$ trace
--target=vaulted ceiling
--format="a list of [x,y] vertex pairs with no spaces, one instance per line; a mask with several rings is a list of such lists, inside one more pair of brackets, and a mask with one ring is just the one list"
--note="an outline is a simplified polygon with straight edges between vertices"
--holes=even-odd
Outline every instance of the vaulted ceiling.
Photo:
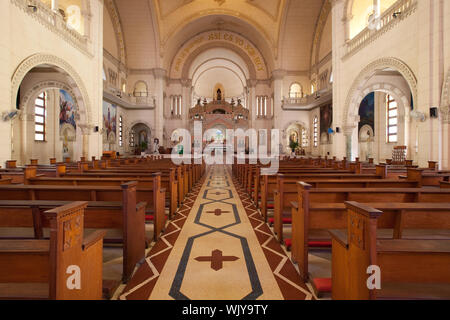
[[311,64],[311,52],[320,15],[326,0],[104,0],[115,29],[121,32],[117,42],[123,42],[126,58],[126,66],[131,69],[164,68],[168,71],[179,49],[192,38],[205,31],[221,30],[234,32],[242,36],[255,46],[262,54],[270,71],[276,69],[283,69],[291,71],[309,71]]

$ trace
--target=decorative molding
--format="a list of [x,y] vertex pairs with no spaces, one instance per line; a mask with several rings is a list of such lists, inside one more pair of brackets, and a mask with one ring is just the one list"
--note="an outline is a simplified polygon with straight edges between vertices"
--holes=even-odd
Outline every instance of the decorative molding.
[[441,103],[440,111],[442,118],[445,123],[450,123],[450,68],[449,68],[446,79],[445,80],[443,85]]
[[120,58],[120,62],[124,65],[126,65],[126,49],[125,38],[119,13],[114,0],[105,0],[104,2],[112,21],[118,45],[118,53]]
[[324,1],[319,17],[317,21],[314,35],[313,42],[311,48],[311,60],[310,65],[312,66],[318,64],[320,47],[323,31],[329,15],[331,13],[332,5],[330,1]]
[[49,54],[38,53],[29,57],[22,62],[16,70],[12,77],[11,84],[11,106],[15,106],[16,102],[16,99],[20,85],[28,72],[35,67],[44,64],[49,64],[60,68],[69,75],[74,82],[76,87],[80,90],[81,95],[74,95],[74,98],[78,97],[78,105],[80,112],[83,112],[83,108],[87,115],[86,124],[91,124],[93,120],[92,117],[92,109],[88,93],[80,76],[71,65],[59,57]]
[[374,74],[378,70],[388,68],[392,68],[396,70],[404,77],[408,84],[412,93],[414,102],[417,109],[418,97],[417,79],[411,69],[402,61],[396,58],[390,57],[385,57],[377,60],[369,64],[362,70],[354,81],[352,86],[349,91],[344,105],[345,109],[342,120],[342,124],[352,125],[350,121],[350,116],[357,112],[360,103],[363,97],[359,100],[362,95],[362,92],[365,88],[365,84]]

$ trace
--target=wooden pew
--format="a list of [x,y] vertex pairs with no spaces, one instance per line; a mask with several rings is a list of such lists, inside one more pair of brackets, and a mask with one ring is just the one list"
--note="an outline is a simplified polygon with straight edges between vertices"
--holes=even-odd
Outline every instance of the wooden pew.
[[[125,182],[128,181],[138,181],[138,187],[150,187],[153,185],[154,177],[154,173],[133,173],[119,172],[115,173],[113,172],[95,173],[87,171],[89,172],[77,173],[67,173],[61,176],[62,178],[77,179],[82,178],[99,179],[103,181],[109,181],[103,185],[113,185],[112,181],[116,180]],[[161,188],[166,190],[166,200],[168,201],[169,213],[169,218],[173,217],[178,207],[178,183],[176,179],[175,180],[174,169],[171,175],[167,175],[161,174]]]
[[[165,189],[160,186],[160,173],[155,173],[151,181],[139,181],[128,179],[105,178],[101,179],[93,178],[70,178],[66,177],[60,178],[50,178],[44,177],[27,179],[28,185],[39,186],[47,186],[51,187],[64,186],[88,187],[94,194],[92,198],[82,200],[95,201],[116,201],[120,199],[109,195],[107,190],[102,190],[102,188],[113,186],[121,187],[131,183],[136,191],[136,201],[141,202],[146,204],[146,209],[145,211],[147,215],[153,215],[154,226],[154,241],[158,240],[160,234],[163,230],[166,222],[165,208]],[[99,200],[103,195],[106,197]],[[98,192],[94,189],[98,187]]]
[[[330,231],[332,238],[332,299],[341,299],[363,300],[370,299],[450,299],[450,239],[437,240],[423,239],[378,239],[377,230],[380,224],[378,220],[382,219],[383,212],[359,203],[351,201],[345,203],[347,211],[347,230],[343,232],[336,230]],[[427,211],[420,214],[416,213],[406,216],[408,220],[416,225],[439,228],[443,222],[448,229],[450,225],[449,210],[443,219],[442,212]],[[381,288],[368,289],[368,270],[369,266],[377,266],[380,271]]]
[[[161,188],[161,172],[151,174],[147,177],[141,178],[136,178],[131,176],[119,177],[113,175],[109,177],[98,174],[100,176],[86,176],[82,174],[65,175],[59,178],[39,177],[35,177],[33,173],[26,173],[25,184],[36,185],[68,185],[81,186],[85,185],[90,186],[119,186],[124,183],[133,181],[137,182],[137,201],[147,202],[147,214],[158,217],[162,217],[162,221],[158,221],[155,223],[165,223],[165,188]],[[176,193],[171,200],[171,207],[176,207]],[[171,217],[171,211],[169,211],[169,217]]]
[[[291,202],[297,200],[298,195],[297,178],[286,177],[284,174],[278,174],[276,189],[273,190],[274,198],[274,217],[268,221],[273,223],[275,232],[279,241],[283,242],[283,225],[285,221],[287,224],[291,223],[292,214],[291,209]],[[332,179],[328,180],[322,179],[314,179],[302,178],[301,180],[307,183],[313,188],[418,188],[420,183],[416,181],[408,181],[377,179],[350,179],[346,180],[341,177],[341,179]]]
[[[123,246],[123,254],[122,281],[126,283],[129,279],[137,264],[144,258],[146,245],[144,219],[145,203],[138,203],[133,211],[130,206],[124,208],[121,202],[97,202],[89,201],[85,213],[84,224],[86,228],[99,229],[111,229],[118,230],[122,233],[122,238],[105,238],[103,243],[121,243]],[[32,228],[34,232],[34,239],[43,239],[44,234],[43,230],[50,225],[43,211],[68,204],[71,201],[29,200],[0,200],[0,227],[5,228]],[[26,239],[26,237],[20,236],[19,239]]]
[[[58,205],[58,201],[91,201],[85,213],[85,227],[97,229],[117,229],[122,231],[124,256],[123,267],[123,282],[128,281],[137,263],[145,257],[145,248],[146,244],[145,233],[145,203],[136,203],[137,182],[130,182],[119,187],[107,186],[85,186],[7,185],[0,186],[0,200],[3,200],[2,223],[8,227],[34,227],[37,237],[42,224],[39,219],[39,206],[49,206]],[[154,229],[155,238],[163,230],[162,219],[156,219]],[[20,208],[21,215],[11,216],[11,212],[17,213],[16,207]],[[30,201],[27,208],[25,199]],[[44,200],[49,201],[41,203],[37,200]],[[17,221],[15,217],[21,217]]]
[[[297,202],[292,202],[292,260],[298,264],[301,276],[306,280],[308,277],[308,261],[309,241],[314,240],[309,235],[311,230],[318,229],[334,229],[345,228],[346,214],[343,203],[346,201],[357,201],[363,203],[369,203],[375,206],[379,206],[385,204],[386,208],[382,210],[388,210],[395,203],[447,203],[450,196],[450,190],[435,188],[406,188],[402,189],[394,188],[390,189],[360,188],[343,189],[335,188],[314,189],[306,183],[302,182],[298,182],[298,195]],[[399,205],[397,207],[406,210],[407,208]]]
[[10,184],[12,183],[12,179],[10,178],[1,178],[0,181],[0,185]]
[[[68,300],[93,300],[102,298],[102,241],[105,231],[97,231],[87,238],[83,238],[84,209],[88,206],[86,202],[75,202],[45,212],[50,228],[50,240],[0,240],[0,299],[45,299]],[[80,277],[79,285],[74,287],[71,285],[78,285],[72,279],[77,272]]]
[[269,176],[261,176],[260,185],[261,202],[260,207],[261,213],[267,222],[267,208],[274,208],[274,205],[270,205],[270,201],[274,201],[274,190],[278,188],[278,175],[282,173],[285,180],[296,182],[300,180],[304,181],[325,180],[335,179],[344,180],[378,179],[386,179],[386,166],[377,166],[377,170],[375,175],[350,173],[346,171],[339,171],[333,170],[333,173],[329,170],[325,171],[316,170],[312,171],[306,170],[298,170],[298,172],[280,173],[277,175]]
[[450,189],[450,182],[446,181],[441,181],[440,183],[440,187],[443,188]]

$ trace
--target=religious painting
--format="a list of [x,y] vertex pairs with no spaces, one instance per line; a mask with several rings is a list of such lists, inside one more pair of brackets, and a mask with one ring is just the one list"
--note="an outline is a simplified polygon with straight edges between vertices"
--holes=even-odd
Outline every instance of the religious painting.
[[375,93],[373,92],[369,94],[362,100],[359,110],[360,121],[359,124],[358,131],[359,133],[364,126],[369,126],[372,130],[372,132],[375,132],[374,127],[375,116],[374,112],[375,102]]
[[332,104],[330,104],[320,107],[320,131],[321,143],[324,144],[330,144],[331,142],[331,133],[329,129],[333,128],[332,127],[333,117],[333,109]]
[[108,103],[104,101],[103,104],[103,125],[106,135],[108,141],[115,141],[116,131],[116,127],[117,123],[116,118],[117,112],[117,108],[115,105]]
[[68,125],[72,126],[75,131],[76,129],[76,121],[75,117],[77,109],[77,107],[73,99],[69,93],[64,90],[60,90],[60,129]]

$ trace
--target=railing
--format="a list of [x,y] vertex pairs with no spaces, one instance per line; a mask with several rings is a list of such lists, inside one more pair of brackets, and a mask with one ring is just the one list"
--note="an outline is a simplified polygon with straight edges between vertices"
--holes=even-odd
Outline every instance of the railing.
[[56,33],[71,44],[85,53],[88,53],[88,41],[86,36],[82,35],[75,30],[68,27],[62,16],[58,13],[55,12],[50,8],[39,0],[9,0],[14,4],[25,12],[32,16],[47,28]]
[[109,94],[109,98],[114,97],[115,103],[122,104],[122,106],[127,107],[137,108],[142,107],[147,107],[153,108],[156,106],[156,102],[155,97],[151,96],[142,96],[136,97],[132,95],[125,93],[120,90],[110,87],[106,89],[104,85],[104,95],[105,93]]
[[352,39],[347,42],[346,51],[344,58],[347,58],[363,48],[393,27],[393,26],[413,13],[417,6],[417,0],[399,0],[393,5],[378,18],[374,22],[370,27],[368,26]]
[[328,88],[316,92],[310,95],[305,96],[300,98],[288,98],[284,97],[282,101],[282,109],[287,110],[292,109],[290,110],[295,110],[310,109],[316,105],[326,101],[332,98],[332,88]]

